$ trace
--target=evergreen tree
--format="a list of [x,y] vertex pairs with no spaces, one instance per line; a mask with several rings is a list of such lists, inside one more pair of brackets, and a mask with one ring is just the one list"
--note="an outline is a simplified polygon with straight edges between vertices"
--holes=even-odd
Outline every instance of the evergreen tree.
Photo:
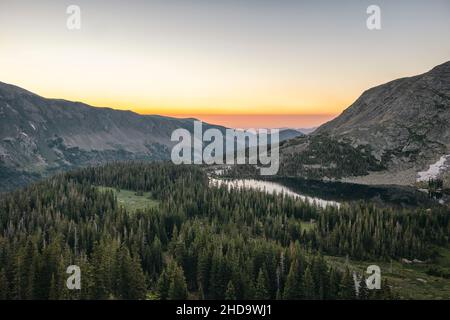
[[301,271],[300,271],[297,260],[294,260],[291,264],[289,272],[287,278],[284,290],[284,294],[283,295],[284,299],[290,300],[299,299],[303,298],[303,287],[302,289],[301,279],[299,275]]
[[230,280],[227,286],[227,290],[225,296],[225,300],[236,300],[236,295],[234,286],[232,281]]
[[3,269],[0,269],[0,300],[6,300],[8,296],[8,283],[5,272],[4,273]]
[[341,280],[339,276],[339,273],[333,268],[331,268],[330,272],[329,285],[328,289],[329,287],[328,295],[329,299],[337,299],[339,296]]
[[166,267],[161,274],[158,280],[157,285],[157,291],[158,295],[161,300],[165,300],[168,299],[169,295],[170,280]]
[[127,248],[123,247],[119,250],[118,258],[120,260],[116,262],[119,267],[117,276],[118,284],[118,292],[122,299],[145,299],[146,295],[146,285],[145,276],[141,268],[140,263],[136,258],[132,259],[129,252]]
[[314,281],[310,267],[307,267],[305,272],[304,283],[304,295],[306,299],[314,299],[315,297],[315,286]]
[[255,299],[259,300],[263,300],[270,299],[270,295],[268,290],[267,287],[267,282],[265,274],[261,268],[259,271],[257,280],[255,288]]
[[349,269],[347,267],[346,270],[341,280],[339,296],[342,299],[346,300],[355,299],[356,297],[355,283],[352,275]]
[[184,273],[182,268],[176,265],[174,265],[172,272],[170,276],[170,282],[168,295],[168,299],[173,300],[183,300],[187,298],[187,287],[185,278]]
[[58,284],[56,280],[56,278],[54,274],[52,274],[51,278],[49,294],[48,300],[58,300],[59,298],[59,291]]

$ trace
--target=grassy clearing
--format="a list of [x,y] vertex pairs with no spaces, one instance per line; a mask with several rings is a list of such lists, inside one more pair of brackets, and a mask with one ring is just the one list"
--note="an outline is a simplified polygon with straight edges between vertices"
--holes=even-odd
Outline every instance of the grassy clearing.
[[348,262],[349,269],[357,271],[363,274],[369,265],[378,265],[381,269],[382,278],[384,277],[392,287],[392,291],[398,295],[402,299],[450,299],[450,280],[442,277],[433,276],[426,273],[432,267],[444,268],[450,271],[450,248],[438,248],[441,255],[434,263],[427,263],[405,264],[399,261],[386,262],[366,261],[362,262],[360,261],[348,260],[342,257],[325,256],[326,260],[340,269],[344,270]]
[[441,266],[450,269],[450,247],[448,248],[439,248],[438,252],[439,252],[440,257],[437,259],[437,263]]
[[99,186],[98,189],[103,192],[108,191],[112,191],[116,195],[118,203],[124,206],[128,211],[133,212],[146,209],[151,208],[158,206],[159,202],[151,198],[150,193],[144,193],[141,195],[139,195],[134,191],[122,189],[118,190],[114,188]]
[[314,222],[308,222],[302,221],[300,226],[302,234],[304,231],[308,232],[314,230],[316,227],[316,223]]

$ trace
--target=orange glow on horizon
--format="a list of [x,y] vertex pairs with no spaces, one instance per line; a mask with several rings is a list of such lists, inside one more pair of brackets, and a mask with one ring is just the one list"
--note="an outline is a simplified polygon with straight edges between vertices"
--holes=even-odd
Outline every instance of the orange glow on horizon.
[[[250,4],[235,1],[207,2],[194,5],[186,1],[111,1],[106,11],[99,1],[83,1],[82,29],[69,31],[65,22],[65,7],[58,1],[24,1],[2,0],[0,4],[0,71],[0,81],[18,86],[44,97],[80,101],[93,106],[133,111],[140,114],[156,114],[177,117],[192,117],[231,127],[306,127],[317,126],[331,119],[348,107],[367,89],[396,79],[423,73],[448,60],[450,43],[441,39],[448,39],[449,4],[437,0],[435,4],[414,2],[405,13],[402,5],[392,5],[390,13],[399,17],[394,24],[378,32],[370,32],[363,26],[365,9],[358,4],[341,6],[331,0],[328,5],[333,15],[323,15],[323,4],[306,5],[299,1],[289,1],[281,6],[271,1],[261,1]],[[429,23],[415,23],[415,13]]]
[[191,99],[185,99],[188,101],[174,101],[179,103],[169,103],[169,99],[165,100],[157,100],[145,99],[138,96],[126,96],[116,95],[108,90],[104,92],[87,92],[76,87],[69,90],[47,90],[30,85],[15,82],[15,84],[47,98],[63,99],[71,101],[78,101],[96,107],[106,107],[118,110],[127,110],[144,115],[158,115],[179,118],[195,118],[213,124],[234,128],[305,128],[316,127],[334,118],[347,106],[351,104],[352,97],[345,102],[339,101],[330,101],[324,105],[328,106],[321,108],[311,106],[311,101],[307,101],[309,106],[301,106],[292,101],[287,101],[277,106],[265,103],[259,99],[252,101],[245,99],[220,99],[216,98],[197,102]]
[[158,115],[179,118],[195,118],[205,122],[232,128],[307,128],[316,127],[334,118],[347,106],[351,104],[351,98],[344,102],[333,101],[323,108],[299,106],[294,103],[275,106],[262,103],[253,104],[249,107],[243,106],[246,101],[235,100],[233,104],[225,105],[224,101],[212,100],[209,105],[207,100],[197,104],[192,101],[192,105],[182,104],[178,106],[166,103],[169,101],[144,101],[138,97],[134,99],[115,97],[111,94],[102,94],[102,99],[96,94],[85,94],[81,91],[77,93],[60,91],[56,93],[43,90],[39,92],[42,96],[50,98],[62,98],[72,101],[79,101],[95,107],[106,107],[118,110],[127,110],[144,115]]
[[226,127],[247,129],[250,128],[308,128],[317,127],[324,123],[329,121],[336,117],[336,114],[293,114],[287,115],[281,114],[250,114],[222,115],[218,114],[214,115],[196,114],[198,115],[169,115],[178,118],[195,118],[211,124],[221,125]]

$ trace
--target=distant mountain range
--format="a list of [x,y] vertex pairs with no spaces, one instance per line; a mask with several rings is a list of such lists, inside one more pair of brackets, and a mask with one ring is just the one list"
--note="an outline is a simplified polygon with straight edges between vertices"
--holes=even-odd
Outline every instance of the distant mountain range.
[[318,127],[311,127],[307,128],[296,128],[297,131],[301,132],[306,135],[313,133],[317,128]]
[[279,137],[280,141],[282,141],[292,139],[300,136],[304,136],[306,134],[300,130],[287,128],[285,129],[279,129]]
[[[338,159],[325,164],[310,158],[306,160],[301,156],[307,153],[309,157],[315,157],[312,147],[320,149],[320,137],[337,141],[349,152],[351,147],[355,152],[354,158],[361,158],[355,162],[362,163],[365,158],[367,163],[375,161],[379,163],[378,172],[369,172],[376,167],[371,166],[367,167],[369,175],[359,178],[351,178],[356,182],[384,184],[412,184],[416,181],[419,171],[427,170],[430,166],[440,160],[442,156],[450,154],[450,62],[446,62],[421,75],[396,80],[373,88],[366,91],[348,108],[339,116],[333,120],[321,126],[307,138],[298,138],[287,142],[280,148],[285,161],[307,161],[308,168],[313,168],[319,176],[328,170],[320,170],[327,166],[339,166]],[[286,166],[298,167],[300,163],[287,163]],[[327,150],[321,150],[323,157]],[[306,172],[299,169],[297,172]],[[328,153],[333,152],[329,148]],[[339,155],[345,158],[345,154]],[[348,171],[345,175],[350,175]]]
[[[169,159],[171,146],[175,143],[170,141],[171,133],[178,128],[184,128],[192,132],[194,119],[181,119],[159,116],[141,115],[128,111],[120,111],[107,108],[97,108],[81,103],[55,99],[47,99],[15,86],[0,82],[0,189],[13,188],[43,175],[80,166],[93,165],[118,160],[150,160]],[[205,129],[213,127],[223,131],[225,127],[204,124]]]
[[[450,155],[450,61],[422,75],[400,79],[369,89],[338,117],[313,131],[290,129],[280,129],[280,149],[282,166],[280,174],[320,178],[332,178],[347,179],[354,182],[385,184],[414,184],[419,171],[426,171],[430,165],[443,162],[441,167],[433,166],[435,173],[446,167],[446,155]],[[0,190],[11,189],[52,173],[83,166],[123,160],[169,160],[171,147],[175,144],[169,140],[172,132],[179,127],[193,132],[194,119],[181,119],[152,115],[140,115],[132,112],[93,107],[83,103],[44,98],[18,87],[0,82]],[[216,128],[223,131],[227,128],[204,123],[204,129]]]
[[[136,160],[170,160],[171,147],[176,143],[169,140],[174,129],[183,128],[193,133],[195,118],[182,119],[153,115],[140,115],[130,111],[121,111],[108,108],[96,108],[83,103],[56,99],[47,99],[16,86],[0,82],[0,190],[9,190],[50,174],[88,165],[96,165],[113,161]],[[280,141],[303,135],[300,131],[290,129],[280,130]],[[226,127],[203,123],[203,131],[213,127],[224,132]],[[237,148],[246,147],[238,144]]]

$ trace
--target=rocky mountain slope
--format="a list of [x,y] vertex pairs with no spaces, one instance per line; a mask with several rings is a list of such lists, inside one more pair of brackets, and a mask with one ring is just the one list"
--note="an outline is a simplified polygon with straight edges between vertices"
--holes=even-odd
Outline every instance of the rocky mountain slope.
[[[356,182],[383,184],[413,184],[419,176],[418,172],[427,171],[430,166],[441,160],[442,156],[450,154],[450,62],[446,62],[421,75],[396,80],[376,87],[366,91],[348,108],[338,117],[318,128],[312,135],[315,140],[323,136],[347,144],[363,152],[362,157],[368,152],[386,169],[362,178],[351,179]],[[285,156],[304,152],[310,143],[308,139],[298,139],[285,144],[281,151]]]
[[[166,117],[141,115],[128,111],[120,111],[107,108],[96,108],[82,103],[44,98],[18,87],[0,82],[0,189],[10,189],[47,174],[80,166],[93,165],[116,160],[148,160],[169,159],[172,143],[170,139],[173,129],[184,128],[192,132],[194,119],[178,119]],[[204,130],[212,126],[204,123]],[[222,131],[226,128],[214,126]]]

